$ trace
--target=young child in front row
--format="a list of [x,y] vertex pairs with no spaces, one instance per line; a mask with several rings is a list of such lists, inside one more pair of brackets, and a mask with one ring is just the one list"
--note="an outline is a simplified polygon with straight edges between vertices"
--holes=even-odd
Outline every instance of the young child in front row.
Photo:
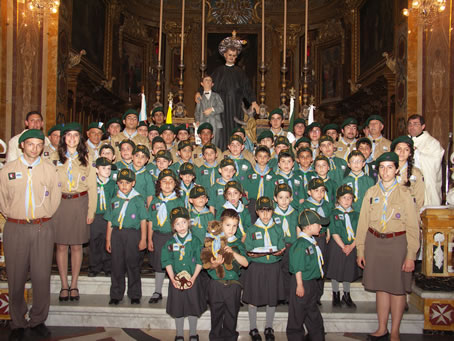
[[195,185],[191,190],[189,196],[190,208],[189,210],[193,235],[198,238],[204,244],[207,229],[209,221],[215,220],[213,215],[207,207],[208,200],[208,196],[206,191],[203,186]]
[[356,263],[356,247],[355,243],[356,231],[359,218],[359,211],[353,210],[352,203],[355,197],[352,186],[344,184],[337,189],[337,205],[331,215],[329,228],[334,242],[329,243],[328,265],[326,277],[331,278],[333,291],[333,295],[332,302],[333,306],[341,306],[341,302],[339,290],[339,282],[343,282],[343,293],[342,302],[349,307],[357,307],[350,297],[350,283],[359,278],[361,274],[361,270]]
[[124,140],[120,142],[119,147],[121,159],[117,161],[116,166],[118,170],[124,169],[125,168],[133,170],[133,152],[136,146],[136,145],[133,141],[128,139],[124,139]]
[[237,340],[239,335],[236,330],[238,315],[241,303],[241,296],[242,286],[238,279],[241,271],[241,267],[247,267],[249,263],[246,257],[246,250],[244,244],[235,236],[239,221],[239,217],[237,212],[231,209],[225,209],[221,215],[221,219],[222,229],[228,242],[225,251],[233,253],[234,261],[232,270],[228,270],[224,268],[225,274],[223,279],[219,279],[214,268],[218,265],[223,265],[224,259],[220,256],[212,262],[214,267],[207,271],[211,279],[208,285],[208,300],[210,305],[211,319],[211,328],[209,336],[210,340]]
[[131,304],[140,304],[140,300],[142,295],[141,284],[140,269],[142,256],[141,251],[146,249],[147,219],[146,201],[138,192],[134,190],[135,180],[135,176],[134,172],[128,169],[122,169],[119,173],[117,179],[117,184],[119,189],[116,196],[112,200],[104,217],[108,221],[106,239],[106,249],[112,256],[112,267],[111,278],[110,299],[109,304],[118,305],[123,297],[125,289],[125,273],[127,273],[128,279],[128,288],[127,295],[131,300]]
[[266,306],[266,321],[264,333],[266,340],[274,340],[274,336],[273,323],[276,307],[279,301],[284,300],[285,296],[280,263],[285,247],[284,236],[282,230],[278,224],[277,226],[272,218],[274,208],[272,200],[267,197],[262,197],[257,200],[256,206],[258,218],[254,225],[252,225],[246,229],[246,235],[245,246],[248,251],[250,264],[247,270],[241,278],[244,284],[243,301],[249,305],[248,310],[250,326],[250,336],[253,341],[262,340],[257,327],[257,306]]
[[184,318],[188,316],[190,331],[190,341],[198,341],[197,328],[197,320],[207,308],[204,291],[198,277],[202,268],[200,256],[201,249],[203,245],[198,238],[193,237],[191,231],[189,211],[184,207],[175,207],[170,212],[170,220],[174,237],[167,241],[162,249],[161,259],[162,267],[166,269],[169,279],[168,300],[167,298],[166,312],[175,319],[176,329],[176,334],[175,341],[184,341]]
[[288,321],[286,331],[288,341],[300,341],[304,339],[305,334],[304,325],[307,329],[311,341],[325,341],[323,321],[322,316],[317,305],[318,290],[319,292],[318,282],[324,275],[322,266],[323,264],[323,255],[314,237],[320,232],[322,225],[329,224],[329,219],[322,217],[314,211],[306,209],[300,213],[298,221],[299,228],[302,230],[299,235],[298,239],[292,246],[290,250],[290,265],[289,270],[293,275],[291,280],[289,306],[288,313]]

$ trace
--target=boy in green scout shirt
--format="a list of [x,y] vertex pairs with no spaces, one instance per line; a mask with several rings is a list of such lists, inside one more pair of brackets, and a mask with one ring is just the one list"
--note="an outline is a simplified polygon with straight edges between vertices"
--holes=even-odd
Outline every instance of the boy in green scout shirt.
[[96,161],[97,185],[97,191],[98,195],[97,200],[97,205],[95,218],[93,222],[90,226],[89,255],[89,261],[90,265],[89,269],[88,277],[96,277],[98,273],[102,271],[107,275],[109,275],[111,271],[111,259],[110,255],[106,250],[106,232],[107,222],[103,217],[111,203],[111,200],[115,193],[116,189],[115,182],[110,179],[112,169],[116,171],[116,166],[113,164],[105,157],[99,157]]
[[260,146],[266,146],[270,151],[271,155],[273,154],[274,150],[274,137],[273,133],[269,130],[264,130],[257,138],[257,145]]
[[220,176],[217,169],[218,165],[217,156],[217,148],[213,143],[208,143],[202,147],[203,159],[203,163],[197,168],[196,173],[197,183],[205,188],[209,188],[215,184],[217,178]]
[[336,182],[331,179],[328,174],[330,167],[328,158],[322,155],[320,155],[315,158],[314,163],[314,169],[316,174],[316,178],[322,179],[324,181],[325,185],[324,185],[326,190],[324,199],[328,202],[331,207],[334,207],[335,201],[335,194],[338,186],[337,186]]
[[319,141],[319,146],[321,154],[327,158],[329,162],[329,169],[328,174],[329,178],[333,180],[336,184],[336,188],[341,185],[347,168],[347,162],[343,159],[339,158],[334,155],[334,140],[329,136],[322,136]]
[[110,162],[114,162],[115,158],[115,151],[113,147],[109,144],[104,144],[100,147],[99,151],[99,155],[100,157],[104,157],[110,161]]
[[125,289],[125,274],[128,273],[128,290],[127,295],[131,300],[131,304],[140,304],[140,299],[142,295],[141,286],[140,270],[141,260],[141,251],[146,248],[147,223],[148,212],[147,212],[145,199],[133,188],[135,184],[135,173],[129,169],[123,169],[118,172],[117,183],[119,189],[116,196],[112,200],[104,216],[108,223],[107,227],[106,246],[107,251],[112,254],[112,266],[110,296],[109,304],[118,305],[123,297]]
[[209,203],[210,210],[213,214],[217,213],[215,211],[216,207],[220,207],[225,201],[224,196],[224,189],[225,185],[235,177],[236,171],[236,166],[233,160],[229,159],[223,159],[220,163],[218,170],[220,177],[216,179],[215,184],[208,188]]
[[278,158],[278,168],[274,175],[274,179],[273,180],[276,186],[285,183],[289,185],[292,189],[294,200],[292,204],[295,208],[299,209],[299,205],[303,203],[306,196],[304,190],[303,182],[299,176],[293,171],[294,165],[294,156],[291,150],[287,149],[280,152]]
[[148,207],[152,200],[155,193],[155,187],[154,180],[150,173],[146,171],[146,166],[148,162],[150,156],[148,147],[141,145],[137,145],[133,152],[133,170],[135,174],[135,184],[134,189],[138,192],[145,198],[146,198],[147,206]]
[[195,184],[196,175],[195,170],[195,166],[190,163],[183,163],[180,168],[178,173],[181,180],[180,185],[180,189],[181,197],[184,198],[185,204],[185,208],[189,209],[190,203],[189,204],[190,191],[194,188]]
[[160,135],[164,140],[166,145],[166,149],[170,151],[174,145],[175,143],[175,127],[171,124],[165,124],[161,126],[160,125],[159,131]]
[[378,169],[377,169],[375,161],[372,160],[372,142],[366,137],[364,137],[357,140],[356,145],[356,149],[360,151],[364,156],[366,163],[363,170],[364,170],[365,174],[372,178],[374,180],[374,184],[377,183],[378,179]]
[[155,180],[159,174],[158,168],[156,164],[156,156],[159,151],[164,151],[166,150],[166,146],[164,140],[159,136],[158,136],[154,138],[151,144],[152,147],[151,152],[149,163],[147,165],[147,171],[153,176]]
[[152,144],[152,142],[155,137],[159,136],[159,127],[155,125],[150,125],[148,128],[148,136],[147,136],[149,141],[150,147]]
[[292,148],[290,143],[286,136],[277,136],[274,142],[274,154],[271,155],[271,159],[268,164],[269,167],[275,169],[275,171],[278,167],[278,156],[281,151],[285,149],[289,149],[290,150]]
[[199,238],[203,245],[205,240],[207,227],[210,221],[214,220],[214,216],[207,207],[208,199],[207,193],[204,187],[197,185],[191,189],[189,196],[189,201],[191,205],[189,210],[191,222],[191,224],[193,227],[192,232],[195,237]]
[[193,164],[192,156],[193,148],[192,143],[188,140],[184,140],[186,141],[179,141],[177,149],[178,149],[177,154],[178,160],[172,164],[169,168],[173,170],[176,174],[178,174],[181,166],[185,163],[189,163]]
[[308,137],[304,136],[303,136],[295,142],[294,149],[297,151],[302,148],[308,148],[311,152],[312,153],[312,149],[310,148],[311,144],[311,140]]
[[[168,169],[169,169],[173,162],[173,159],[169,150],[161,150],[159,151],[158,151],[155,157],[154,163],[156,164],[156,168],[154,169],[149,169],[149,173],[152,175],[156,182],[157,178],[158,180],[159,175],[163,170]],[[151,174],[151,170],[153,170],[153,174]]]
[[304,339],[305,335],[304,325],[307,328],[311,341],[325,341],[323,320],[317,304],[318,290],[318,285],[317,281],[324,276],[323,269],[323,256],[321,251],[314,238],[321,230],[321,225],[325,225],[329,223],[329,219],[322,217],[312,210],[305,210],[300,213],[299,220],[299,226],[302,230],[297,241],[292,246],[290,250],[290,260],[289,271],[293,274],[291,282],[288,315],[288,319],[286,331],[287,339],[291,341],[299,341]]
[[312,166],[312,153],[311,148],[305,147],[297,149],[297,157],[296,159],[297,163],[295,163],[294,168],[295,174],[299,176],[303,182],[303,186],[306,187],[308,182],[312,178],[317,176]]
[[251,163],[245,158],[243,154],[244,146],[244,141],[240,136],[236,135],[232,135],[229,140],[228,148],[229,152],[224,154],[234,161],[236,166],[236,172],[237,170],[236,176],[239,180],[243,181],[247,176],[252,167]]
[[340,130],[338,125],[335,123],[332,123],[325,125],[322,130],[323,135],[330,136],[334,142],[335,143],[337,142],[339,135]]
[[120,152],[121,160],[117,161],[116,164],[115,164],[118,170],[124,169],[124,168],[132,170],[133,168],[133,162],[132,164],[133,156],[133,152],[136,146],[136,145],[133,141],[128,139],[125,139],[120,142],[119,147]]

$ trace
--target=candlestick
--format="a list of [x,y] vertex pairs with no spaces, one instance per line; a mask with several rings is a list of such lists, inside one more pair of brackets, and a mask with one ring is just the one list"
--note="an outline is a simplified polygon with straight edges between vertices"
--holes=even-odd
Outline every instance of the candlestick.
[[202,0],[202,35],[201,39],[202,45],[201,62],[202,66],[204,63],[205,57],[204,59],[205,49],[205,0]]
[[162,41],[162,32],[163,14],[163,0],[161,0],[160,5],[160,16],[159,31],[159,35],[158,60],[158,65],[162,64],[161,63],[161,59]]
[[180,64],[183,64],[183,57],[184,39],[184,28],[185,12],[184,14],[185,8],[185,0],[182,0],[182,16],[181,39],[181,43],[180,52],[181,50],[180,57]]
[[283,46],[283,63],[285,67],[286,61],[286,43],[287,25],[287,0],[284,0],[284,21]]
[[305,47],[304,64],[307,65],[307,59],[308,39],[308,0],[306,0],[305,17]]
[[261,61],[263,65],[265,61],[265,0],[262,0],[262,42],[261,57]]

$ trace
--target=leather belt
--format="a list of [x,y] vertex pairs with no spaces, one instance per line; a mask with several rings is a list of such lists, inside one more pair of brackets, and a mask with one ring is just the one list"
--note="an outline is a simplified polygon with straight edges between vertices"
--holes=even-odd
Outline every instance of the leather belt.
[[7,221],[10,222],[18,224],[41,224],[50,220],[52,219],[50,218],[43,218],[27,220],[21,219],[7,218]]
[[84,196],[88,194],[88,191],[86,191],[82,192],[73,194],[62,193],[62,198],[65,199],[73,199]]
[[382,239],[387,239],[400,236],[407,233],[405,232],[407,231],[402,231],[390,233],[380,233],[373,229],[369,227],[368,230],[368,231],[376,237]]

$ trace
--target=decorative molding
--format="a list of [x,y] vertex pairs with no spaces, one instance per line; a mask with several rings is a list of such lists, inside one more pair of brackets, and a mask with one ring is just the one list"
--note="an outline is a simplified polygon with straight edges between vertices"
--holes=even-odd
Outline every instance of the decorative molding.
[[[170,47],[171,48],[175,48],[180,46],[181,44],[181,24],[171,21],[165,23],[164,27],[164,31],[166,34],[167,42]],[[191,31],[191,26],[189,25],[185,25],[184,38],[183,37],[185,45],[187,42],[188,37]]]
[[[301,34],[303,31],[303,26],[298,24],[290,24],[288,25],[287,26],[287,49],[294,50],[298,46],[299,42],[299,38]],[[284,26],[280,25],[275,27],[275,31],[278,33],[279,43],[280,49],[282,49],[283,43],[283,36]]]
[[[124,11],[124,23],[120,26],[119,31],[119,53],[120,57],[122,56],[123,38],[124,34],[136,39],[141,40],[148,40],[148,31],[147,27],[141,20],[134,16]],[[114,11],[121,10],[121,5],[115,5]]]
[[345,31],[340,19],[338,19],[334,18],[329,20],[322,24],[322,26],[320,27],[318,35],[316,39],[316,43],[322,43],[339,38],[340,37],[343,41],[345,38]]
[[196,38],[201,36],[201,23],[199,22],[193,22],[191,26],[192,26],[191,32],[193,36],[191,40],[192,40],[191,44],[192,54],[192,66],[191,64],[193,74],[196,75],[198,80],[200,74],[201,52],[201,40],[202,39]]
[[207,23],[222,24],[222,25],[237,24],[247,24],[256,23],[257,13],[253,14],[256,10],[252,0],[210,0],[212,1],[207,1],[208,7]]

